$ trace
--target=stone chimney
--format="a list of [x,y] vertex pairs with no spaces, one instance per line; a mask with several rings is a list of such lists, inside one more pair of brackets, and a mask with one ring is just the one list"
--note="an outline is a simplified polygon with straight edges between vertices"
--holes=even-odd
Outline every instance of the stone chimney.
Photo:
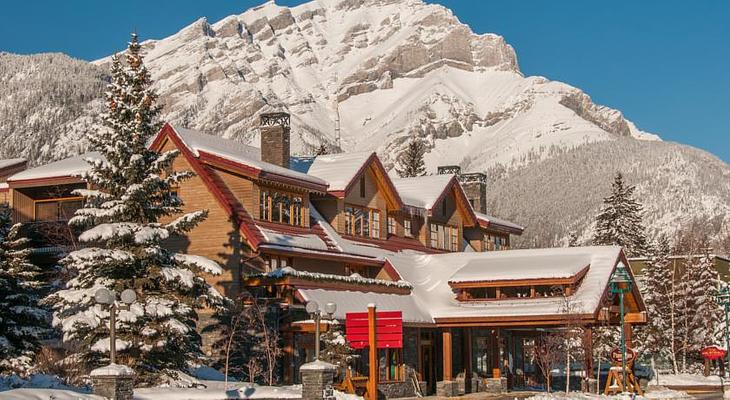
[[289,168],[290,151],[290,115],[285,112],[274,112],[270,113],[261,113],[260,118],[261,150],[261,160],[273,164],[281,166],[285,168]]
[[460,167],[451,165],[452,166],[438,166],[438,174],[456,174],[463,188],[467,198],[475,211],[482,213],[486,213],[486,175],[482,173],[462,173]]

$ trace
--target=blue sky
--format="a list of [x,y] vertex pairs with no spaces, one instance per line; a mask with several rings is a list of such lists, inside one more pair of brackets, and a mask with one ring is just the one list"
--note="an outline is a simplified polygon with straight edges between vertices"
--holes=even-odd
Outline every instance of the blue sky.
[[[527,75],[540,75],[571,84],[584,90],[598,103],[619,109],[643,130],[658,133],[665,139],[689,144],[708,150],[730,163],[730,129],[727,122],[730,109],[730,1],[630,0],[605,2],[578,0],[545,1],[539,0],[508,1],[504,0],[428,0],[448,7],[477,33],[493,32],[504,36],[516,49],[521,69]],[[237,0],[135,0],[113,1],[83,0],[67,1],[45,0],[21,1],[4,1],[0,15],[0,50],[18,53],[63,52],[78,58],[91,60],[105,56],[124,46],[130,31],[137,30],[143,39],[166,37],[202,16],[214,21],[256,5],[261,1]],[[278,0],[277,4],[292,5],[303,2]]]

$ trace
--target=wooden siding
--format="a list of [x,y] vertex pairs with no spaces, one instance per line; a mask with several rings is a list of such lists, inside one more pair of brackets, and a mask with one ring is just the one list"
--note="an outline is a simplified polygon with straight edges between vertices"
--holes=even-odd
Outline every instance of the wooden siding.
[[34,216],[35,206],[34,202],[30,197],[15,189],[10,189],[10,204],[13,210],[13,223],[22,223],[34,221]]
[[[171,250],[186,253],[207,257],[220,263],[224,268],[224,274],[217,276],[205,276],[208,282],[215,285],[218,290],[228,296],[233,298],[239,293],[242,273],[242,261],[247,260],[250,251],[236,226],[205,185],[200,177],[196,176],[181,183],[178,189],[178,195],[185,204],[183,208],[184,212],[190,212],[198,210],[208,210],[208,218],[183,237],[170,238],[166,244]],[[184,156],[177,156],[171,168],[175,171],[191,171],[192,168]],[[162,146],[162,152],[175,149],[174,145],[169,141]],[[246,184],[241,182],[242,188]]]

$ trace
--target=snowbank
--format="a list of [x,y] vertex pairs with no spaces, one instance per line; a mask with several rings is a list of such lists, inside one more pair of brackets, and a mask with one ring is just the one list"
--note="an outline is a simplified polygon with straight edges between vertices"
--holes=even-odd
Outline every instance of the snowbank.
[[82,393],[70,390],[50,389],[15,389],[10,391],[0,392],[0,400],[47,400],[51,399],[56,400],[105,400],[107,398],[90,394]]
[[719,376],[713,375],[707,377],[697,374],[689,374],[686,373],[682,374],[662,374],[657,377],[656,374],[649,384],[651,386],[659,386],[657,385],[666,386],[716,386],[720,387],[722,385],[722,381]]

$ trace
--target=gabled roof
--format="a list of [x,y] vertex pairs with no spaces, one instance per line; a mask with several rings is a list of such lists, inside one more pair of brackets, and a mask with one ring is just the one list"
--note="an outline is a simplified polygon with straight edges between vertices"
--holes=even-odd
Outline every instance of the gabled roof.
[[84,173],[89,171],[91,167],[86,159],[100,159],[103,157],[97,152],[89,152],[84,154],[49,163],[41,166],[22,171],[9,177],[7,181],[11,187],[17,187],[29,184],[41,184],[46,182],[53,183],[61,180],[76,181],[81,182],[80,176]]
[[198,159],[206,163],[235,171],[254,178],[269,181],[300,187],[319,192],[325,192],[328,184],[323,180],[307,174],[299,172],[266,162],[261,161],[259,148],[246,145],[233,140],[227,139],[193,130],[165,124],[159,133],[153,140],[150,148],[158,150],[167,138],[173,135]]
[[479,222],[479,225],[484,228],[494,228],[508,231],[510,233],[521,235],[525,228],[518,224],[502,219],[485,214],[474,211],[475,214]]
[[438,175],[430,175],[417,177],[401,178],[392,179],[394,185],[398,191],[405,205],[425,209],[430,211],[443,196],[446,190],[455,178],[455,175],[449,174],[440,174]]
[[316,157],[308,170],[308,174],[322,179],[329,184],[329,191],[340,192],[346,191],[351,184],[359,175],[364,169],[368,162],[375,153],[371,152],[355,152],[353,153],[345,153],[321,155]]
[[476,225],[478,221],[474,211],[470,204],[456,175],[450,174],[438,174],[436,175],[393,179],[393,183],[401,196],[405,205],[409,207],[424,209],[430,212],[450,193],[454,194],[460,209],[466,216],[471,225]]
[[328,193],[341,198],[350,190],[367,168],[371,167],[377,178],[381,190],[392,208],[400,209],[403,205],[401,198],[386,170],[375,152],[358,152],[354,153],[343,153],[317,156],[309,169],[308,174],[323,179],[329,184]]

